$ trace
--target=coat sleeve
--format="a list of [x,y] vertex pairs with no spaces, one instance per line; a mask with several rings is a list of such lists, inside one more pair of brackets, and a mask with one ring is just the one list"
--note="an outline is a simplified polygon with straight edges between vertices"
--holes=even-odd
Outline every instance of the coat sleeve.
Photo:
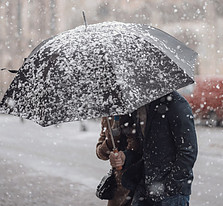
[[[178,181],[181,181],[189,178],[193,178],[192,169],[196,160],[198,151],[197,144],[197,140],[194,123],[193,115],[189,103],[185,99],[181,99],[173,103],[169,110],[168,119],[172,135],[173,136],[176,149],[176,161],[173,163],[171,173],[167,176],[166,181],[166,187],[171,191]],[[187,182],[189,185],[192,181],[192,179]]]

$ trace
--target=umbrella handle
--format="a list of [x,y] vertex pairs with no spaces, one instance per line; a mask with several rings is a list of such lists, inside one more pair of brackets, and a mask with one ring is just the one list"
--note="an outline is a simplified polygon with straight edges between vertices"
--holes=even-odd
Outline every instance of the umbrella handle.
[[[115,145],[113,134],[112,132],[110,123],[108,117],[106,118],[107,120],[108,127],[110,134],[111,138],[113,147],[113,152],[115,155],[116,157],[118,154],[118,150]],[[115,169],[118,171],[122,170],[122,166],[118,167]]]
[[[115,155],[116,157],[118,154],[118,150],[119,149],[115,148],[114,147],[113,152]],[[114,168],[119,171],[122,170],[122,166],[118,167]]]

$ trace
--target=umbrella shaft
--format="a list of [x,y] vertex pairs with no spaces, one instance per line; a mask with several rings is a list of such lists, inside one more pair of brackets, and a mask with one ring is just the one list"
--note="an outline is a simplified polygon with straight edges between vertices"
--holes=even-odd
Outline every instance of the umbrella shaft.
[[108,128],[110,133],[112,144],[114,150],[116,148],[114,138],[112,132],[110,123],[108,117],[106,118],[107,120]]

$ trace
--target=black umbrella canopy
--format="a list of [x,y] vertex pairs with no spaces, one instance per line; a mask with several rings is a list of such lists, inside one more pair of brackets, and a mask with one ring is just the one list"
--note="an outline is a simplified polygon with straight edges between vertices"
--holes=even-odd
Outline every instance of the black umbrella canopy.
[[0,106],[0,112],[16,115],[24,118],[31,119],[43,126],[48,126],[57,123],[94,118],[105,116],[130,113],[143,105],[148,103],[168,93],[193,83],[193,72],[195,60],[197,54],[175,38],[164,32],[153,27],[146,25],[115,22],[107,22],[98,24],[90,25],[86,28],[82,26],[62,33],[43,42],[33,50],[20,69],[5,95]]

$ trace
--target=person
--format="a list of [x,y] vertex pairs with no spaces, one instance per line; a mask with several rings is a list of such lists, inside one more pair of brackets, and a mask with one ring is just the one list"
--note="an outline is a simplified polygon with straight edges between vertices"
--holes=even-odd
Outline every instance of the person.
[[[121,166],[126,169],[122,177],[122,184],[130,190],[135,191],[131,206],[188,206],[191,192],[191,186],[193,179],[193,174],[192,170],[197,157],[198,148],[197,147],[197,140],[193,117],[190,105],[178,92],[174,91],[138,109],[135,118],[137,134],[141,140],[141,157],[136,161],[132,161],[135,154],[129,150],[119,152],[119,153],[116,157],[113,152],[109,155],[111,166],[116,167]],[[147,126],[141,128],[142,121]],[[134,176],[140,176],[137,178]]]
[[[119,151],[121,151],[128,150],[137,152],[139,149],[138,139],[137,138],[133,138],[135,134],[134,130],[135,132],[134,126],[131,120],[131,116],[127,115],[124,115],[119,117],[119,128],[118,126],[119,131],[117,135],[117,131],[116,129],[116,134],[113,133],[115,144]],[[96,146],[96,154],[100,159],[104,160],[108,160],[109,158],[110,153],[113,151],[113,147],[110,133],[108,128],[107,117],[103,117],[101,120],[101,130],[97,145]],[[130,191],[122,186],[121,181],[121,177],[123,173],[124,170],[120,171],[116,170],[114,171],[117,184],[117,187],[114,193],[114,197],[110,200],[108,200],[108,206],[130,206],[131,202]],[[111,126],[114,124],[114,117],[112,117],[108,119]]]

